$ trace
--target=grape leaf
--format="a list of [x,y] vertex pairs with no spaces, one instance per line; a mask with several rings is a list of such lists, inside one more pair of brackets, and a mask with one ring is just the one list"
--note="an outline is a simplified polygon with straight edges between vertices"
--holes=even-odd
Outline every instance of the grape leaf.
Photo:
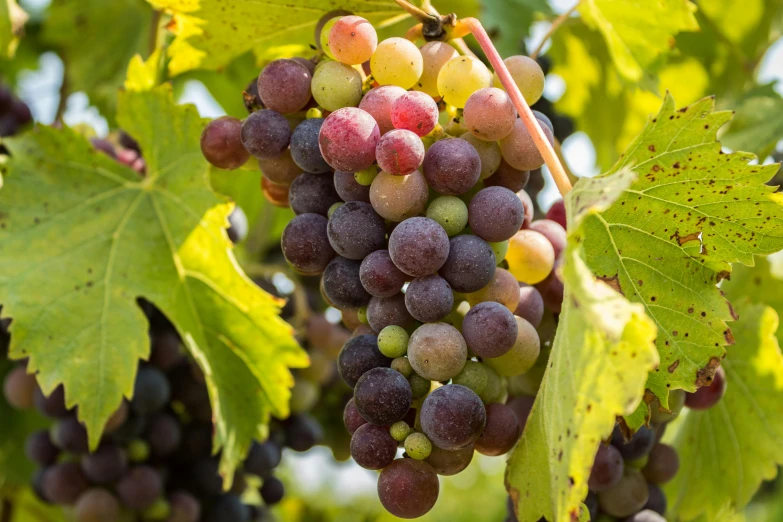
[[516,504],[519,522],[534,522],[543,517],[553,522],[578,520],[582,502],[587,493],[587,482],[598,445],[613,432],[616,416],[630,413],[636,408],[644,393],[644,378],[658,363],[654,342],[657,327],[645,315],[642,305],[631,303],[603,282],[595,280],[579,255],[579,244],[584,240],[580,223],[584,217],[600,211],[633,179],[633,173],[625,170],[625,175],[607,179],[607,185],[595,180],[579,180],[583,190],[574,190],[569,197],[570,234],[563,272],[566,293],[559,325],[547,370],[522,438],[510,459],[506,478],[509,491]]
[[[509,56],[524,53],[524,40],[529,34],[531,26],[534,20],[535,13],[540,13],[547,16],[552,16],[552,11],[546,0],[484,0],[482,4],[481,19],[487,30],[492,36],[492,40],[501,56]],[[465,17],[465,13],[459,12],[461,17]]]
[[578,5],[579,12],[590,26],[599,30],[606,41],[615,66],[622,77],[631,82],[639,82],[650,68],[661,63],[661,58],[669,52],[674,35],[683,31],[697,31],[699,27],[693,14],[696,5],[687,0],[664,0],[652,3],[641,0],[619,2],[612,0],[586,0]]
[[19,41],[19,37],[23,31],[24,25],[28,18],[27,13],[18,5],[16,0],[5,0],[0,3],[0,57],[13,58]]
[[588,215],[585,222],[584,260],[593,272],[619,290],[631,301],[641,302],[658,327],[657,345],[662,365],[648,378],[648,388],[667,405],[669,388],[681,388],[692,391],[714,372],[732,339],[727,323],[734,318],[734,312],[715,284],[730,273],[730,263],[753,264],[753,254],[768,254],[783,248],[783,197],[766,184],[778,167],[749,165],[752,155],[745,153],[723,154],[716,139],[717,130],[732,117],[729,112],[713,112],[714,99],[708,98],[676,111],[673,98],[667,95],[660,112],[647,126],[607,176],[631,167],[639,177],[605,213]]
[[[720,507],[729,501],[734,509],[740,510],[746,505],[764,480],[770,480],[777,475],[777,466],[783,463],[783,359],[775,333],[778,328],[778,313],[770,307],[745,300],[735,302],[741,317],[732,327],[737,344],[728,349],[728,353],[722,364],[726,372],[727,388],[725,395],[717,405],[706,411],[688,410],[666,435],[666,441],[674,445],[679,454],[681,467],[677,475],[665,488],[669,504],[669,515],[679,520],[690,521],[703,514],[707,520],[714,520]],[[737,288],[738,293],[730,292],[732,298],[744,295],[743,288]]]
[[239,270],[224,229],[231,204],[222,204],[209,187],[208,167],[199,150],[199,135],[205,123],[192,106],[175,106],[168,85],[145,93],[124,93],[120,96],[118,122],[139,141],[148,166],[145,179],[98,152],[72,130],[44,127],[6,142],[13,155],[7,166],[6,186],[0,193],[0,297],[5,313],[13,318],[10,357],[29,357],[29,369],[38,372],[39,383],[47,393],[63,382],[68,405],[79,404],[79,417],[87,426],[92,447],[97,446],[103,425],[124,397],[131,396],[137,362],[150,354],[146,320],[135,300],[142,296],[167,314],[205,375],[215,418],[215,446],[223,449],[221,468],[228,480],[254,438],[262,437],[270,414],[287,416],[292,377],[288,368],[305,366],[308,358],[292,337],[291,328],[278,317],[280,302],[257,287]]
[[763,159],[773,152],[778,141],[783,139],[783,99],[775,90],[773,84],[761,85],[743,94],[736,106],[736,114],[727,131],[721,138],[722,142],[727,146],[733,149],[753,152]]

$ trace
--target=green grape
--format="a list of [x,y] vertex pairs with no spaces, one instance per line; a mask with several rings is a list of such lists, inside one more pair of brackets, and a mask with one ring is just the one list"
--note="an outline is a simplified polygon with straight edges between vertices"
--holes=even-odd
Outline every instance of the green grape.
[[409,378],[409,383],[411,387],[412,393],[412,398],[417,399],[423,397],[429,393],[431,386],[431,381],[422,377],[416,373],[413,373]]
[[378,168],[375,164],[365,169],[354,173],[354,177],[357,182],[358,183],[363,186],[371,186],[374,180],[378,174]]
[[316,403],[320,396],[320,386],[312,381],[304,379],[297,379],[291,390],[290,408],[293,413],[309,411]]
[[141,439],[133,439],[128,445],[127,449],[128,457],[131,462],[144,462],[150,457],[150,447],[148,443]]
[[488,243],[493,250],[495,254],[496,258],[496,264],[500,264],[504,259],[509,248],[509,240],[498,242],[490,242]]
[[329,111],[333,111],[346,107],[356,107],[360,102],[362,95],[362,78],[360,73],[352,67],[335,61],[330,61],[317,68],[313,76],[311,86],[313,97],[320,106]]
[[454,236],[463,231],[468,221],[468,209],[466,204],[459,198],[455,196],[440,196],[433,200],[428,207],[425,215],[442,226],[449,236]]
[[427,458],[432,451],[432,443],[425,434],[417,432],[409,434],[404,443],[405,450],[410,457],[417,460],[423,460]]
[[438,90],[445,102],[458,108],[463,108],[471,94],[480,89],[490,87],[492,79],[492,75],[486,66],[478,59],[467,56],[459,56],[446,63],[439,72],[437,82]]
[[627,461],[625,461],[625,465],[635,469],[642,470],[646,466],[649,461],[649,455],[644,455],[638,459]]
[[483,364],[475,361],[467,361],[465,367],[452,380],[453,384],[459,384],[468,387],[480,396],[487,386],[489,379],[486,368]]
[[164,520],[168,518],[171,512],[171,506],[165,498],[160,498],[151,506],[142,512],[142,517],[146,520]]
[[483,359],[485,363],[496,371],[499,375],[508,377],[523,374],[532,368],[538,358],[540,351],[540,341],[537,330],[527,321],[519,317],[515,316],[517,324],[518,330],[516,342],[508,352],[500,357]]
[[337,202],[333,204],[332,204],[328,210],[327,213],[327,218],[331,218],[333,214],[338,208],[344,204],[343,202]]
[[406,357],[398,357],[393,360],[391,364],[391,368],[399,372],[407,378],[413,374],[413,370],[411,365],[409,361]]
[[495,141],[487,141],[479,139],[470,132],[461,134],[460,138],[470,143],[477,151],[481,160],[481,171],[479,179],[483,180],[493,175],[499,168],[502,159],[500,146]]
[[370,61],[370,66],[374,79],[381,85],[395,85],[408,90],[415,85],[423,73],[423,58],[419,49],[411,41],[398,37],[391,37],[379,43]]
[[390,429],[390,433],[393,439],[399,442],[404,442],[408,436],[415,431],[409,426],[407,422],[403,421],[397,421],[391,425]]
[[323,118],[323,112],[319,109],[314,107],[309,109],[308,109],[306,113],[306,119],[310,119]]
[[329,48],[329,35],[333,26],[343,17],[341,16],[335,16],[327,21],[322,27],[319,40],[321,48],[329,58],[336,61],[336,58]]
[[360,323],[365,324],[365,325],[370,323],[368,323],[367,314],[367,308],[365,307],[360,307],[357,311],[357,319],[358,319]]
[[483,391],[478,394],[481,399],[484,403],[489,403],[496,402],[503,392],[502,380],[496,371],[491,367],[487,365],[484,365],[484,369],[487,377],[487,383]]
[[[519,88],[528,105],[532,105],[540,99],[544,89],[545,76],[540,66],[536,61],[529,57],[521,55],[516,55],[506,58],[504,61],[514,81]],[[494,85],[499,88],[506,90],[495,72],[494,79]]]
[[405,329],[397,325],[390,325],[383,328],[378,335],[378,347],[382,354],[390,358],[402,357],[406,354],[408,346],[409,336]]

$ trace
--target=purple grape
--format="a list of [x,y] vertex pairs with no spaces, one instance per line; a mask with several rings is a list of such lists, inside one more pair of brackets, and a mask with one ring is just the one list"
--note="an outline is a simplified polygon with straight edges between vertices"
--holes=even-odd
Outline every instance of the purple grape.
[[454,302],[453,292],[447,281],[438,275],[434,274],[428,276],[417,278],[410,283],[405,294],[405,303],[408,311],[415,319],[424,323],[438,322],[450,313]]
[[439,274],[448,281],[454,291],[465,293],[475,292],[482,289],[491,281],[496,269],[496,259],[493,250],[484,240],[472,235],[462,235],[454,237],[450,241],[449,253],[446,261],[440,269]]
[[303,109],[311,99],[311,85],[312,77],[310,71],[302,64],[292,59],[279,59],[271,62],[265,66],[258,78],[257,86],[259,95],[264,105],[268,108],[283,114],[289,114]]
[[249,158],[250,154],[245,148],[241,139],[242,123],[239,119],[228,116],[222,116],[210,122],[203,130],[200,141],[201,151],[207,161],[216,167],[223,169],[235,169],[246,163]]
[[328,222],[327,232],[330,243],[338,255],[350,259],[361,260],[371,253],[384,247],[386,240],[386,232],[384,220],[375,212],[370,204],[362,202],[355,201],[345,203],[335,210]]
[[250,114],[243,123],[241,131],[241,141],[247,151],[252,155],[258,158],[272,158],[280,156],[288,147],[291,137],[290,127],[286,118],[276,111],[265,109]]
[[431,219],[423,217],[414,217],[404,221],[396,226],[389,239],[389,253],[395,265],[403,272],[414,277],[421,277],[435,273],[443,266],[449,255],[449,239],[447,233],[438,223]]
[[336,170],[355,172],[368,168],[374,163],[376,147],[380,138],[380,130],[374,118],[364,110],[353,107],[345,107],[335,111],[328,116],[320,130],[319,137],[320,150],[326,162]]
[[660,443],[656,443],[653,447],[649,455],[649,459],[646,465],[642,470],[642,473],[648,482],[660,485],[668,482],[674,478],[678,471],[680,466],[678,454],[674,448],[668,445]]
[[328,264],[334,257],[335,253],[328,239],[327,230],[328,220],[322,215],[310,213],[305,213],[297,216],[286,225],[281,238],[281,248],[286,261],[298,272],[308,275],[312,275],[322,273]]
[[474,455],[474,446],[470,445],[463,449],[452,451],[445,450],[433,445],[431,453],[424,461],[430,464],[438,475],[447,476],[451,476],[461,472],[468,467]]
[[271,440],[262,443],[254,442],[249,452],[244,464],[245,471],[260,477],[266,477],[280,464],[282,456],[281,448]]
[[339,353],[337,360],[338,371],[342,379],[348,386],[355,387],[360,377],[370,370],[375,368],[384,367],[388,368],[391,364],[392,359],[385,356],[380,352],[377,343],[377,336],[369,334],[363,334],[348,340]]
[[128,463],[127,455],[123,449],[115,443],[109,442],[103,442],[96,452],[85,456],[81,460],[81,468],[85,476],[94,484],[108,484],[114,482],[126,472]]
[[395,266],[389,254],[389,250],[377,250],[365,257],[361,264],[360,271],[360,279],[364,288],[372,295],[376,297],[390,297],[400,292],[403,287],[406,280],[407,276]]
[[89,449],[88,438],[87,432],[85,426],[79,422],[75,416],[71,416],[57,422],[52,429],[52,442],[60,449],[67,452],[79,454],[87,453]]
[[415,320],[408,311],[404,294],[399,293],[387,298],[372,297],[367,307],[367,317],[369,325],[375,332],[379,332],[388,325],[396,325],[406,329],[412,328],[415,324]]
[[648,484],[648,500],[643,509],[653,511],[661,515],[665,515],[667,508],[667,500],[665,495],[660,487],[654,484]]
[[398,443],[391,436],[388,427],[366,423],[359,427],[353,434],[350,444],[350,451],[351,455],[358,465],[366,469],[377,470],[384,468],[392,462],[396,456]]
[[351,260],[337,255],[327,266],[322,277],[323,290],[328,300],[337,307],[344,308],[356,308],[364,306],[369,303],[371,296],[362,285],[359,277],[360,261]]
[[528,285],[524,283],[519,283],[520,289],[520,299],[514,314],[526,320],[536,328],[540,325],[544,314],[544,301],[539,291],[533,286]]
[[423,402],[420,417],[422,429],[434,445],[446,450],[455,451],[471,445],[479,438],[486,424],[486,410],[480,398],[471,390],[465,386],[453,384],[448,384],[432,391]]
[[149,466],[138,466],[129,470],[119,481],[116,486],[117,493],[123,505],[129,509],[140,511],[151,507],[163,492],[163,480],[159,473]]
[[486,406],[486,424],[480,436],[475,443],[475,449],[482,454],[490,456],[498,456],[508,453],[514,446],[521,435],[520,424],[516,414],[511,408],[506,405],[497,403],[493,403]]
[[199,522],[201,514],[201,507],[199,501],[192,494],[185,491],[180,490],[172,493],[168,498],[171,509],[171,513],[168,522]]
[[397,371],[384,367],[378,367],[367,371],[359,378],[354,389],[354,398],[356,406],[362,417],[372,424],[383,426],[388,426],[404,418],[409,411],[412,401],[412,393],[410,385],[405,377]]
[[337,170],[334,174],[334,182],[335,188],[340,198],[345,202],[358,201],[366,203],[370,203],[370,187],[362,185],[357,182],[353,173]]
[[324,122],[324,118],[310,118],[300,123],[294,130],[291,136],[290,143],[290,150],[294,161],[300,168],[306,172],[315,173],[323,173],[330,172],[332,169],[324,159],[321,153],[318,142],[320,130]]
[[250,518],[250,508],[242,502],[240,498],[236,495],[230,494],[225,494],[219,496],[212,506],[208,509],[203,518],[203,522],[249,522]]
[[307,451],[323,440],[324,434],[320,425],[310,414],[301,413],[299,414],[293,414],[287,419],[283,423],[285,434],[285,444],[294,451],[301,452]]
[[74,506],[74,517],[77,522],[118,522],[120,515],[120,506],[116,497],[106,490],[97,488],[88,490],[81,495]]
[[611,442],[620,452],[624,460],[633,461],[644,457],[648,455],[652,449],[655,443],[655,432],[651,429],[645,426],[640,427],[634,434],[629,441],[626,442],[621,430],[617,425],[613,432]]
[[404,176],[412,173],[417,170],[422,163],[425,155],[424,144],[417,134],[408,130],[400,129],[395,129],[383,135],[378,142],[376,149],[376,156],[379,167],[384,171],[391,174]]
[[462,333],[468,346],[473,353],[483,358],[491,358],[503,356],[512,348],[517,339],[518,327],[514,315],[503,305],[496,302],[489,301],[479,303],[471,308],[465,316],[462,325]]
[[438,122],[439,114],[439,110],[437,104],[433,98],[424,92],[416,91],[409,91],[395,100],[391,108],[391,119],[393,124],[396,129],[402,129],[410,131],[420,137],[428,134],[434,129]]
[[151,419],[147,429],[146,438],[153,454],[160,457],[169,455],[179,447],[182,439],[182,430],[179,422],[173,415],[166,413],[162,413],[157,415]]
[[258,159],[259,168],[265,178],[274,183],[287,186],[291,184],[295,178],[302,173],[302,169],[294,162],[290,149],[286,149],[280,156],[274,158],[264,159]]
[[590,490],[597,492],[603,491],[617,484],[622,477],[624,472],[624,463],[623,458],[619,451],[614,446],[601,444],[598,449],[591,472],[588,483]]
[[328,174],[315,174],[306,172],[301,174],[294,179],[289,188],[289,203],[292,210],[297,214],[312,213],[327,216],[328,210],[333,204],[341,201],[335,189],[332,176]]
[[711,382],[707,385],[696,390],[696,392],[686,394],[685,405],[692,409],[699,410],[703,410],[711,408],[718,403],[725,393],[726,389],[726,379],[725,372],[722,367],[718,367],[718,369],[714,375]]
[[524,171],[515,169],[509,165],[505,161],[501,161],[499,168],[493,175],[484,180],[485,187],[496,186],[504,187],[516,193],[525,188],[530,178],[530,171]]
[[42,466],[49,466],[53,464],[59,455],[60,451],[52,442],[48,430],[40,430],[29,435],[26,440],[25,445],[25,455],[30,461]]
[[546,278],[535,286],[539,292],[547,308],[556,313],[560,313],[564,296],[564,285],[559,268],[562,263],[562,258],[557,258],[552,270]]
[[482,188],[471,200],[469,206],[469,224],[474,234],[486,241],[493,242],[505,241],[519,231],[524,219],[524,207],[515,193],[503,187],[495,187]]
[[69,410],[65,405],[65,397],[63,385],[59,385],[46,397],[40,388],[36,388],[34,395],[34,403],[37,410],[46,417],[53,419],[63,418],[69,416]]
[[169,401],[171,394],[169,383],[164,373],[154,367],[148,366],[139,369],[135,381],[133,398],[131,404],[132,408],[138,413],[142,415],[150,414],[161,410]]
[[554,221],[558,223],[565,229],[567,228],[567,223],[566,216],[565,205],[563,200],[559,200],[554,202],[546,214],[546,219]]
[[458,195],[467,192],[478,182],[481,171],[481,161],[478,153],[472,145],[466,141],[456,138],[448,138],[435,142],[427,151],[422,166],[423,173],[432,189],[443,195]]
[[430,465],[423,461],[407,458],[395,460],[381,471],[378,481],[378,496],[384,508],[390,513],[395,516],[408,519],[422,516],[431,510],[437,500],[439,492],[439,482],[436,474]]
[[381,134],[384,134],[394,128],[391,117],[391,112],[394,102],[402,96],[406,94],[406,90],[398,86],[392,85],[385,85],[371,89],[364,97],[359,104],[359,108],[369,113],[378,123]]
[[367,422],[361,415],[355,405],[355,401],[352,397],[345,406],[343,414],[343,421],[347,431],[352,435],[363,425],[367,424]]
[[48,468],[44,472],[42,478],[42,491],[46,499],[54,503],[62,505],[73,505],[81,495],[88,489],[89,485],[80,468],[78,463],[65,461]]
[[530,223],[529,228],[538,232],[545,236],[552,245],[555,253],[555,257],[559,257],[560,253],[564,250],[567,242],[567,235],[565,229],[558,223],[552,220],[546,219],[537,220]]
[[259,491],[265,504],[269,506],[279,503],[284,496],[285,490],[283,483],[280,480],[273,476],[264,478],[263,484]]

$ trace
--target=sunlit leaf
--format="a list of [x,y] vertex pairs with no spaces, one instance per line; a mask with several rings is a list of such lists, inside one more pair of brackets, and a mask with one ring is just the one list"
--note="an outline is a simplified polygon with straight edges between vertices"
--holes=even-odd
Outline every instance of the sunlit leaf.
[[24,25],[28,18],[27,14],[18,4],[16,0],[5,0],[0,3],[0,58],[13,58],[22,33]]
[[725,145],[735,150],[749,151],[758,155],[762,160],[774,150],[778,141],[783,140],[783,99],[775,90],[772,84],[757,87],[743,94],[735,106],[736,114],[728,130],[721,138]]

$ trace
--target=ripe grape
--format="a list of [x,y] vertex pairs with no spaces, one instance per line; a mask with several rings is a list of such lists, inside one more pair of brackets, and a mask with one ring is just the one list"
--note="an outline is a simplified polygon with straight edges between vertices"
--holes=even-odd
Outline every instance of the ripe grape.
[[535,401],[535,397],[531,396],[524,396],[524,395],[508,399],[507,405],[515,411],[520,423],[520,431],[523,431],[532,410]]
[[158,411],[164,407],[169,401],[171,394],[169,383],[165,375],[159,369],[152,367],[144,367],[139,369],[136,377],[131,405],[136,412],[142,415],[146,415]]
[[389,367],[392,359],[382,354],[379,349],[377,343],[377,338],[375,335],[365,334],[353,338],[346,342],[339,354],[337,359],[338,371],[343,381],[351,387],[355,386],[360,377],[373,368],[384,367]]
[[239,119],[228,116],[222,116],[212,121],[204,128],[200,140],[201,151],[207,161],[216,167],[224,169],[235,169],[243,165],[249,159],[250,154],[245,148],[241,139],[241,135],[243,124]]
[[423,58],[418,48],[411,41],[398,37],[392,37],[380,42],[370,60],[370,66],[374,79],[381,85],[395,85],[407,90],[414,86],[421,76],[423,71]]
[[399,420],[403,419],[408,412],[412,401],[412,393],[410,384],[400,373],[386,367],[378,367],[369,370],[360,377],[354,389],[354,398],[356,406],[362,417],[372,424],[383,426],[388,426]]
[[214,503],[204,516],[203,522],[249,522],[250,518],[250,511],[249,507],[242,503],[241,499],[237,496],[232,494],[225,494],[218,497]]
[[481,172],[481,159],[477,151],[471,144],[464,140],[456,138],[448,138],[435,142],[427,151],[422,166],[422,170],[425,177],[432,189],[444,195],[458,195],[463,194],[471,189],[479,179]]
[[484,240],[472,235],[459,235],[450,240],[449,254],[446,261],[438,274],[445,278],[456,292],[475,292],[486,286],[492,279],[496,269],[496,262],[493,250]]
[[639,471],[630,467],[626,467],[622,478],[613,486],[603,491],[598,494],[600,508],[609,515],[621,518],[629,516],[637,512],[643,508],[648,499],[648,489],[646,481]]
[[437,272],[445,263],[449,254],[449,239],[444,229],[436,221],[423,217],[413,217],[402,222],[394,229],[389,238],[389,253],[395,265],[403,272],[414,277],[420,277]]
[[4,395],[9,404],[13,407],[20,410],[29,409],[34,405],[35,394],[38,387],[35,376],[27,373],[25,366],[18,366],[6,375],[3,386]]
[[421,91],[434,98],[438,98],[440,94],[438,90],[437,81],[438,75],[444,64],[459,55],[457,51],[448,43],[437,41],[433,41],[425,44],[420,49],[423,59],[423,71],[421,76],[413,89],[417,91]]
[[589,479],[588,483],[590,491],[601,492],[613,486],[619,482],[623,476],[624,470],[624,462],[621,454],[614,446],[601,444],[598,448]]
[[265,107],[282,114],[293,113],[303,109],[311,99],[311,87],[312,77],[310,71],[301,63],[292,59],[279,59],[271,62],[265,66],[258,78],[258,93]]
[[152,418],[147,429],[146,439],[150,445],[151,453],[157,456],[166,456],[170,454],[179,447],[182,437],[181,427],[178,420],[170,414],[166,413],[161,413]]
[[307,213],[296,216],[286,225],[281,238],[281,248],[287,262],[298,272],[308,275],[322,273],[335,254],[327,235],[327,219],[320,214]]
[[534,206],[531,198],[526,191],[522,190],[517,192],[517,196],[522,203],[525,210],[525,216],[522,228],[527,228],[532,223],[534,215]]
[[382,248],[385,244],[386,231],[383,219],[375,212],[370,204],[355,201],[343,204],[333,214],[328,223],[327,232],[330,243],[338,255],[355,260],[361,260],[371,253]]
[[565,229],[557,222],[547,219],[533,221],[530,225],[529,228],[538,232],[545,236],[553,246],[555,257],[559,257],[561,252],[564,250],[567,242],[567,235]]
[[511,100],[506,92],[496,87],[487,87],[474,92],[468,99],[463,110],[464,122],[472,134],[479,139],[493,142],[505,138],[513,129],[517,116],[516,110]]
[[356,172],[370,167],[376,159],[376,147],[380,139],[380,130],[372,116],[364,110],[352,107],[347,107],[338,110],[329,115],[322,125],[319,136],[319,144],[322,155],[329,165],[338,170]]
[[334,111],[347,107],[355,107],[359,104],[362,94],[362,78],[360,72],[349,65],[334,61],[319,62],[313,75],[311,87],[313,97],[318,104],[328,111]]
[[378,346],[381,352],[388,357],[393,358],[399,358],[406,355],[409,336],[405,329],[397,325],[390,325],[383,328],[378,335]]
[[283,424],[285,432],[285,444],[294,451],[301,452],[307,451],[320,442],[324,436],[323,431],[319,423],[311,416],[307,414],[294,414],[285,420]]
[[[544,164],[544,160],[522,119],[517,119],[513,129],[507,136],[499,141],[501,151],[503,159],[510,165],[515,168],[521,170],[532,170],[540,168]],[[543,130],[546,137],[550,144],[554,144],[554,136],[548,127],[544,126]]]
[[705,410],[713,407],[723,396],[726,390],[726,381],[725,370],[719,366],[712,379],[712,382],[706,386],[703,386],[692,393],[686,393],[685,405],[691,409],[700,410]]
[[516,169],[512,167],[501,158],[500,164],[494,174],[484,180],[485,187],[494,186],[499,186],[504,187],[516,193],[524,189],[528,182],[530,177],[530,171]]
[[275,183],[262,176],[261,183],[262,193],[267,201],[278,207],[285,208],[289,207],[289,186]]
[[201,506],[197,499],[191,494],[185,491],[176,491],[169,496],[169,503],[171,507],[171,513],[167,522],[199,522],[201,513]]
[[350,451],[351,455],[358,465],[366,469],[375,470],[382,469],[388,465],[394,460],[397,450],[397,442],[392,437],[387,427],[367,423],[362,425],[352,434],[350,445]]
[[391,117],[394,128],[407,130],[412,132],[419,137],[427,135],[434,129],[438,122],[439,114],[439,110],[437,104],[430,95],[422,92],[414,91],[410,91],[397,98],[394,102],[391,108]]
[[381,471],[378,481],[378,496],[384,508],[394,516],[407,519],[420,517],[430,511],[437,500],[439,492],[439,484],[437,476],[432,467],[427,462],[406,458],[396,460]]
[[116,490],[122,504],[128,509],[141,511],[151,507],[163,492],[163,482],[162,478],[158,472],[149,466],[142,465],[130,469],[119,481],[116,486]]
[[279,156],[288,148],[291,138],[291,132],[289,124],[285,117],[273,110],[265,109],[254,112],[247,117],[242,125],[241,132],[241,141],[247,151],[257,158],[274,158]]
[[340,198],[345,202],[354,201],[358,201],[370,203],[370,188],[366,186],[362,185],[357,182],[353,173],[337,170],[334,174],[334,183],[335,189]]
[[54,463],[59,455],[60,451],[52,442],[48,430],[41,430],[32,433],[28,436],[25,442],[25,456],[31,461],[41,466],[49,466]]
[[466,295],[468,303],[473,306],[479,303],[493,301],[501,304],[511,311],[516,310],[519,298],[519,287],[517,282],[513,275],[506,270],[497,267],[490,281],[486,286],[479,290]]
[[519,283],[519,294],[520,292],[519,302],[514,312],[514,314],[523,318],[537,328],[541,323],[544,313],[544,300],[536,287],[528,285],[524,283]]
[[347,431],[352,435],[363,425],[367,424],[367,422],[361,415],[355,405],[355,401],[352,397],[345,406],[343,414],[343,421]]
[[[319,20],[315,28],[315,38],[319,48],[331,59],[336,59],[330,49],[328,42],[329,36],[331,29],[340,19],[344,15],[350,15],[351,13],[342,9],[338,9],[324,14]],[[317,63],[319,65],[327,61],[327,59]]]
[[274,476],[264,477],[263,485],[260,489],[260,493],[266,505],[273,505],[279,503],[284,496],[285,490],[282,482]]
[[462,333],[468,346],[472,352],[482,358],[499,357],[508,352],[514,345],[517,339],[518,328],[514,315],[505,306],[495,302],[482,302],[471,308],[465,316],[462,327]]
[[648,483],[648,500],[644,507],[645,510],[650,510],[664,516],[667,509],[667,502],[666,497],[661,488],[657,485]]
[[406,93],[406,90],[395,85],[383,85],[372,89],[364,96],[359,105],[359,108],[369,113],[376,120],[382,135],[395,128],[392,122],[391,111],[394,102]]
[[405,438],[404,443],[405,451],[409,457],[418,460],[424,460],[429,456],[432,450],[433,446],[431,442],[423,433],[415,432]]
[[118,522],[120,514],[120,506],[116,497],[109,492],[103,489],[96,488],[85,491],[78,499],[74,507],[74,516],[76,522]]
[[459,473],[468,467],[474,455],[474,447],[470,445],[463,449],[452,451],[442,449],[433,444],[431,453],[425,460],[434,470],[438,475],[447,476],[451,476]]
[[96,452],[84,456],[81,460],[81,468],[85,476],[94,484],[107,484],[115,481],[126,472],[128,463],[127,455],[123,449],[115,443],[109,442],[103,442]]
[[651,417],[650,422],[657,424],[664,424],[670,422],[676,418],[681,411],[685,404],[686,394],[685,390],[669,390],[668,401],[669,411],[664,411],[657,397],[649,405]]
[[[521,55],[515,55],[505,59],[504,62],[507,67],[512,78],[520,90],[528,105],[533,105],[540,99],[543,92],[545,80],[545,76],[541,67],[535,60],[527,56]],[[496,72],[494,78],[494,85],[504,89]]]
[[295,163],[303,170],[310,173],[325,173],[331,170],[330,165],[325,161],[320,150],[319,141],[320,130],[324,123],[324,119],[320,118],[310,118],[298,124],[291,135],[290,144],[290,152]]
[[54,426],[52,430],[52,441],[56,446],[65,451],[78,454],[86,453],[89,449],[87,433],[86,428],[78,420],[75,416],[70,416],[58,421]]
[[439,321],[449,314],[454,303],[452,289],[446,280],[436,274],[413,279],[405,292],[405,302],[407,309],[414,318],[424,323],[433,323]]
[[404,176],[412,173],[418,169],[424,158],[425,152],[424,145],[419,137],[413,132],[403,129],[395,129],[383,135],[378,142],[375,153],[379,167],[384,171],[392,174]]
[[515,320],[517,324],[517,337],[515,342],[511,349],[502,356],[494,358],[487,358],[483,361],[501,376],[509,377],[522,374],[530,370],[535,363],[540,353],[540,341],[538,333],[534,327],[524,319],[515,316]]
[[278,184],[286,185],[290,185],[293,180],[303,171],[294,161],[289,147],[279,156],[274,158],[264,159],[258,159],[258,165],[263,175],[271,181]]
[[563,200],[559,200],[554,202],[546,214],[546,218],[550,220],[554,221],[558,223],[565,229],[567,228],[567,224],[565,206]]
[[352,65],[360,64],[370,59],[378,46],[378,36],[372,24],[360,16],[349,15],[337,19],[328,34],[328,46],[335,59],[345,64]]
[[371,297],[362,286],[359,276],[360,261],[351,260],[337,255],[327,266],[323,273],[322,282],[323,289],[327,299],[336,306],[343,308],[357,308],[368,304]]
[[511,408],[504,404],[494,403],[486,405],[486,425],[481,435],[475,443],[475,449],[482,454],[490,456],[498,456],[508,453],[514,446],[521,435],[520,424],[516,414]]
[[408,329],[414,327],[415,321],[408,311],[406,307],[404,294],[399,293],[389,297],[383,298],[375,297],[371,298],[367,308],[367,317],[369,325],[375,332],[379,332],[388,326],[395,325]]
[[649,454],[649,459],[646,465],[642,470],[642,473],[649,482],[656,484],[663,484],[672,480],[679,470],[679,458],[675,449],[668,445],[660,443],[656,443],[653,447]]
[[440,94],[447,103],[458,108],[464,108],[468,99],[473,93],[481,89],[490,87],[492,80],[492,74],[484,64],[476,58],[468,56],[457,56],[444,64],[438,74],[437,87]]
[[492,176],[498,169],[502,160],[500,148],[496,142],[483,141],[477,138],[467,131],[461,135],[460,139],[468,142],[475,148],[480,157],[481,167],[479,179],[483,180]]
[[291,184],[289,190],[289,203],[293,211],[297,214],[313,213],[326,216],[331,205],[340,201],[340,199],[335,189],[332,176],[328,174],[314,174],[306,172],[296,177]]
[[469,224],[474,234],[487,241],[493,242],[509,240],[520,228],[524,220],[524,207],[514,192],[502,187],[488,187],[479,191],[472,199],[469,205]]
[[478,439],[486,424],[486,410],[480,398],[473,391],[466,387],[454,384],[447,384],[431,392],[423,402],[420,415],[421,428],[424,432],[435,445],[442,449],[453,451],[470,446]]
[[641,426],[627,443],[619,427],[615,427],[612,436],[611,443],[620,451],[625,461],[631,461],[640,459],[648,455],[655,443],[655,432],[651,429],[645,426]]
[[379,173],[374,179],[370,188],[370,200],[374,208],[382,217],[391,221],[399,222],[422,213],[426,206],[428,195],[428,186],[423,174],[416,170],[406,176],[400,176],[385,172]]
[[244,470],[259,477],[266,477],[280,464],[282,456],[281,448],[272,440],[267,440],[266,442],[260,443],[254,441],[244,463]]
[[555,258],[554,249],[549,241],[541,233],[531,230],[520,230],[510,240],[509,248],[506,257],[511,274],[519,281],[532,285],[543,281],[550,273],[554,266]]
[[80,468],[78,463],[70,461],[64,461],[46,469],[43,474],[42,479],[42,490],[46,499],[54,503],[64,505],[71,505],[88,489],[89,485]]
[[553,313],[561,313],[562,304],[564,297],[564,285],[561,273],[558,269],[562,263],[562,258],[557,258],[555,262],[552,270],[548,276],[541,282],[535,286],[539,291],[545,304]]
[[400,292],[406,280],[406,275],[395,266],[389,254],[388,250],[376,250],[363,259],[360,268],[360,278],[362,285],[368,293],[376,297],[390,297]]

